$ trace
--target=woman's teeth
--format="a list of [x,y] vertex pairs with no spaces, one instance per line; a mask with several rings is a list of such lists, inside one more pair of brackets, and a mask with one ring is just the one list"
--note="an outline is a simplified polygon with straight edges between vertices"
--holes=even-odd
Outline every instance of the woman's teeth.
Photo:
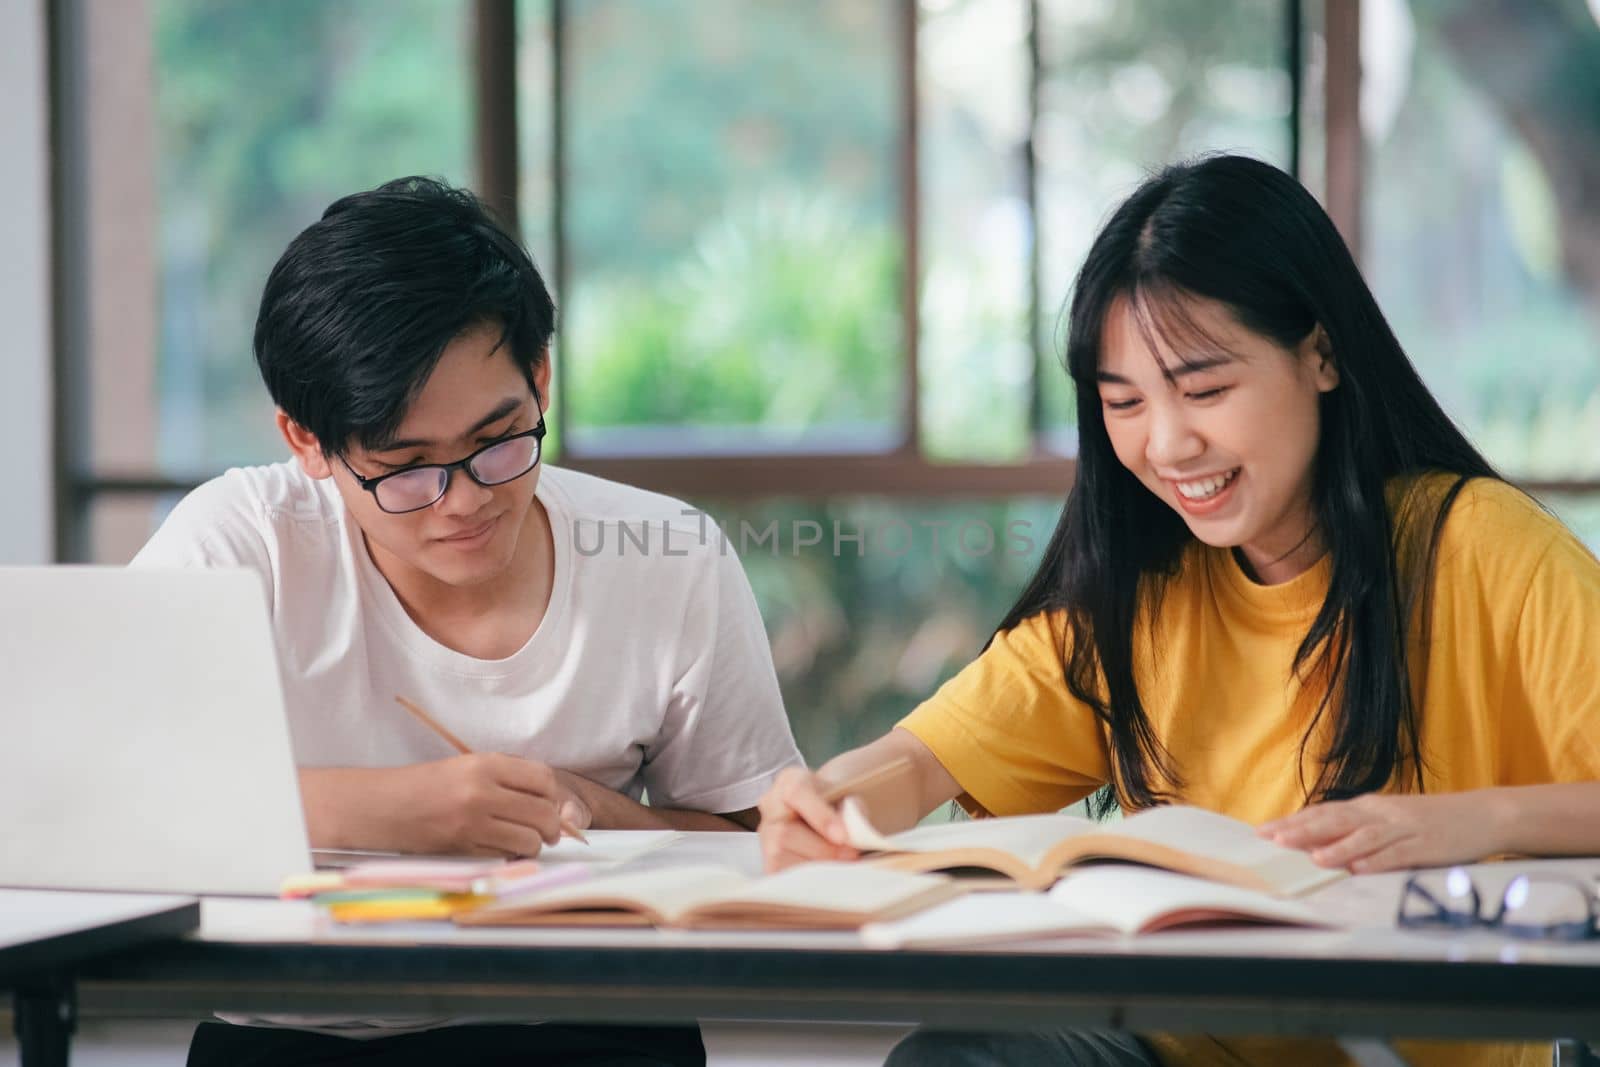
[[1238,468],[1224,474],[1198,480],[1176,483],[1177,490],[1184,498],[1192,500],[1204,500],[1214,496],[1234,480],[1239,472]]

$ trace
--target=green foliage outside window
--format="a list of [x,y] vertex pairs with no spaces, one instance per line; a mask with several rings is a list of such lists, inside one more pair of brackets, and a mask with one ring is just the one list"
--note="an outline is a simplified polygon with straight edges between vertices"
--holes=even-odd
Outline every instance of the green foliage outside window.
[[[903,245],[896,206],[893,5],[836,0],[778,3],[581,0],[569,5],[579,50],[571,96],[570,285],[558,295],[572,357],[562,364],[575,428],[757,428],[769,443],[793,442],[807,431],[885,442],[896,430],[903,351]],[[287,241],[335,197],[408,172],[470,180],[468,4],[454,0],[154,0],[162,263],[158,459],[164,473],[199,477],[230,463],[271,461],[281,454],[248,353],[254,310],[266,272]],[[942,459],[1021,458],[1028,445],[1016,371],[1027,328],[1024,297],[991,295],[1037,239],[1044,267],[1040,317],[1047,423],[1071,429],[1070,392],[1060,367],[1056,318],[1076,263],[1104,212],[1150,165],[1199,148],[1242,148],[1284,163],[1286,103],[1278,0],[1208,3],[1045,2],[1038,219],[1017,221],[1017,188],[1000,165],[964,184],[953,179],[964,153],[1016,150],[1016,131],[985,111],[984,78],[948,78],[923,185],[951,192],[926,228],[925,269],[940,281],[923,295],[924,390],[934,390],[929,451]],[[1061,500],[900,502],[845,499],[747,504],[700,500],[724,524],[817,523],[827,534],[819,546],[744,549],[802,747],[814,761],[878,734],[977,652],[1037,559]],[[1376,188],[1375,278],[1404,341],[1494,456],[1531,470],[1598,469],[1594,457],[1573,466],[1574,440],[1600,444],[1590,289],[1559,284],[1585,265],[1558,253],[1566,211],[1549,185],[1550,164],[1512,146],[1496,173],[1489,219],[1521,258],[1490,257],[1512,296],[1489,321],[1441,315],[1425,264],[1403,256],[1465,233],[1448,172]],[[1463,87],[1438,19],[1474,8],[1422,4],[1416,97],[1378,157],[1378,174],[1454,151]],[[916,533],[906,552],[832,544],[833,525],[869,531],[898,516]],[[962,196],[978,198],[973,231],[1004,238],[968,266],[965,230],[936,234]],[[1000,533],[1022,521],[1031,539],[975,554],[948,534],[973,522]],[[1007,0],[925,2],[924,22],[1023,10]],[[523,168],[545,168],[548,144],[523,143]],[[959,24],[945,59],[966,62]],[[1585,49],[1597,38],[1592,22],[1570,38]],[[547,214],[548,203],[523,203],[526,218]],[[1589,82],[1567,79],[1575,102]],[[1019,85],[1020,68],[992,74]]]
[[570,399],[585,426],[759,425],[764,435],[794,435],[812,426],[874,426],[899,404],[900,376],[898,367],[900,252],[896,235],[886,227],[860,224],[845,206],[824,193],[775,192],[717,213],[681,255],[647,283],[625,275],[591,282],[566,306],[566,327],[584,340],[568,364]]

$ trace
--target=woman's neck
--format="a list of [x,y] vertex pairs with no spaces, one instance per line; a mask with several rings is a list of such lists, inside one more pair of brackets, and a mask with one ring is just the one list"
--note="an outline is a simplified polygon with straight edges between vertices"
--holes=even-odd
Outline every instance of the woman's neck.
[[1251,580],[1262,585],[1278,585],[1289,581],[1306,572],[1321,559],[1327,550],[1316,524],[1312,523],[1303,535],[1285,549],[1269,545],[1241,545],[1232,550],[1236,561]]

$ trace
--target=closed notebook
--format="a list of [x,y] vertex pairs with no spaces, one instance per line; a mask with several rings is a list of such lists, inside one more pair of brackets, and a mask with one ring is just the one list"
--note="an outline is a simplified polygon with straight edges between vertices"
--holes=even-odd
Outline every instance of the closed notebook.
[[949,947],[996,944],[1019,940],[1068,935],[1098,936],[1146,934],[1173,928],[1243,924],[1280,924],[1298,926],[1333,926],[1302,902],[1284,900],[1258,892],[1156,869],[1122,864],[1106,864],[1074,871],[1047,893],[992,893],[967,895],[899,921],[869,924],[860,931],[863,941],[874,948]]
[[1070,815],[1052,814],[992,818],[925,826],[887,836],[876,831],[854,799],[844,802],[843,815],[850,844],[865,851],[882,854],[881,863],[901,870],[928,871],[980,868],[1005,876],[1022,889],[1046,889],[1078,862],[1111,859],[1141,863],[1285,897],[1298,896],[1344,876],[1344,872],[1319,867],[1301,850],[1285,848],[1260,837],[1248,823],[1188,805],[1151,808],[1110,825]]
[[345,924],[369,924],[447,919],[482,906],[495,898],[478,894],[462,894],[423,890],[387,890],[383,891],[354,891],[317,896],[315,902],[333,921]]
[[321,871],[285,879],[280,894],[286,898],[309,898],[335,921],[343,923],[371,923],[442,919],[480,907],[513,890],[587,874],[587,870],[574,867],[542,870],[538,861],[453,859],[411,859],[371,861],[339,871]]
[[542,870],[538,861],[454,859],[408,859],[371,861],[345,868],[290,876],[280,885],[280,896],[289,899],[324,896],[347,890],[428,890],[452,894],[495,894],[503,884],[521,881]]
[[854,929],[867,922],[896,919],[953,898],[963,890],[952,879],[845,863],[803,864],[771,876],[752,878],[725,867],[698,865],[610,875],[514,900],[494,903],[454,918],[463,926],[642,926],[739,929]]
[[373,861],[346,868],[342,876],[343,887],[349,889],[424,888],[449,893],[493,894],[500,884],[520,880],[541,870],[541,862],[534,860],[401,859]]

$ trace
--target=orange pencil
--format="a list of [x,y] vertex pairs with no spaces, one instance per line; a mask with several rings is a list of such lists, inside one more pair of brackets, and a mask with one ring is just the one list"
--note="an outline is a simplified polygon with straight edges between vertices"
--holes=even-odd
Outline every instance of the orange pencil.
[[[396,702],[463,755],[472,754],[472,749],[453,733],[437,721],[418,705],[402,696],[396,695]],[[583,832],[565,818],[561,818],[561,832],[587,845],[587,839]]]

